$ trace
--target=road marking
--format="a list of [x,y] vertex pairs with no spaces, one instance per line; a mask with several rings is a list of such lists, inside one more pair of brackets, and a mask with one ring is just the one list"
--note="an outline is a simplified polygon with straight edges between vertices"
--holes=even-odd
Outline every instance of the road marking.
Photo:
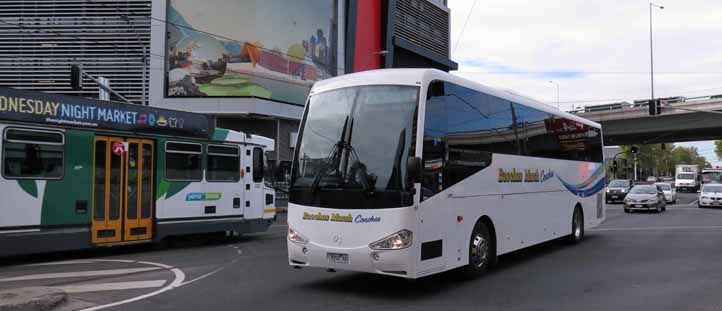
[[694,201],[688,204],[689,206],[693,206],[699,201],[697,200]]
[[111,291],[118,290],[139,289],[154,288],[161,287],[166,284],[166,280],[153,280],[149,281],[120,282],[93,284],[67,285],[61,286],[54,286],[52,287],[60,289],[68,293],[83,293],[90,292]]
[[[161,294],[165,292],[173,289],[180,286],[180,284],[185,280],[185,275],[182,270],[171,266],[159,263],[149,262],[144,261],[140,261],[136,263],[150,265],[169,270],[174,273],[175,279],[169,284],[162,288],[150,293],[132,298],[108,304],[93,307],[80,310],[81,311],[94,311],[101,310],[107,308],[121,305],[141,300]],[[111,262],[115,260],[96,260],[99,261],[106,261]]]
[[221,267],[194,279],[179,284],[179,288],[180,286],[184,286],[192,283],[206,278],[211,276],[225,269],[225,267]]
[[158,267],[150,267],[146,268],[113,269],[107,270],[85,271],[72,272],[52,273],[25,275],[24,276],[7,278],[0,279],[0,282],[6,282],[21,281],[45,279],[64,278],[90,277],[99,276],[104,276],[128,274],[158,270],[161,268]]
[[53,262],[41,263],[31,264],[21,265],[21,267],[45,266],[62,265],[83,264],[89,264],[94,262],[91,260],[72,260],[70,261],[63,261]]
[[617,228],[600,228],[590,229],[587,231],[629,231],[652,230],[664,230],[687,229],[722,229],[722,226],[670,226],[666,227],[637,227],[621,228],[623,227]]

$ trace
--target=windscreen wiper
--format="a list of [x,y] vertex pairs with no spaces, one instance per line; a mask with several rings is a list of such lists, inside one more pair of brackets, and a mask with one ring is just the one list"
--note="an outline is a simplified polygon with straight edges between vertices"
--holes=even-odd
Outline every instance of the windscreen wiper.
[[340,139],[337,143],[335,143],[329,155],[325,160],[325,165],[323,165],[322,169],[317,172],[312,183],[311,188],[312,193],[315,195],[319,188],[320,181],[327,176],[333,170],[331,169],[335,167],[337,171],[340,164],[340,159],[339,155],[341,155],[343,151],[345,138],[349,123],[349,116],[346,116]]

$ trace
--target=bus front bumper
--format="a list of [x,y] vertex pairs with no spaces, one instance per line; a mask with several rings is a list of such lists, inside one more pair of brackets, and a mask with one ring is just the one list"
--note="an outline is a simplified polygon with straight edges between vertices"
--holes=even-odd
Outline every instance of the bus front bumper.
[[288,247],[289,265],[296,267],[310,267],[373,273],[409,278],[413,278],[412,269],[413,263],[412,248],[393,250],[374,250],[366,246],[354,248],[340,248],[330,247],[313,243],[312,241],[306,244],[299,244],[291,241],[287,241]]

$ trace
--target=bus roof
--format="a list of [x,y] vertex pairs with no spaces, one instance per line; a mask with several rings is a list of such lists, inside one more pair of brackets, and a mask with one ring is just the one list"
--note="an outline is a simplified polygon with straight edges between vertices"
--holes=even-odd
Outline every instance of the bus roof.
[[560,111],[548,105],[529,97],[510,90],[497,89],[454,75],[435,69],[380,69],[348,74],[323,80],[315,83],[311,91],[312,94],[345,87],[364,85],[379,85],[386,84],[415,86],[428,85],[431,81],[440,80],[451,82],[462,86],[480,91],[484,93],[524,105],[594,127],[601,128],[600,124],[566,112]]

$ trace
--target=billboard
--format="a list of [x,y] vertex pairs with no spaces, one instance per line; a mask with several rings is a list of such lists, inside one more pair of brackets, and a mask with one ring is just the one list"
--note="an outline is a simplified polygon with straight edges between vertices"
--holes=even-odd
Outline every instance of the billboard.
[[338,48],[338,0],[291,1],[277,0],[207,0],[202,2],[195,0],[169,0],[167,7],[166,76],[166,97],[254,97],[295,104],[303,104],[312,84],[316,81],[337,75],[339,71]]

